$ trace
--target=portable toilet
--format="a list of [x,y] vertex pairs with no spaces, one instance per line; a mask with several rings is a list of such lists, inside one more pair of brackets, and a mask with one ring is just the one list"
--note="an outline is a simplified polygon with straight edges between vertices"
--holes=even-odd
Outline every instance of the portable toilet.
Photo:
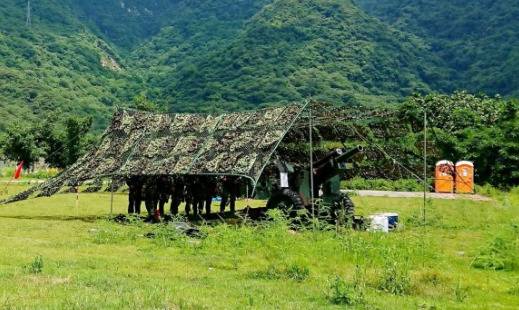
[[460,161],[456,163],[456,193],[474,193],[474,166],[473,162],[467,161]]
[[436,163],[435,176],[435,191],[438,193],[454,193],[454,187],[455,183],[454,178],[455,171],[453,162],[447,160],[443,160]]

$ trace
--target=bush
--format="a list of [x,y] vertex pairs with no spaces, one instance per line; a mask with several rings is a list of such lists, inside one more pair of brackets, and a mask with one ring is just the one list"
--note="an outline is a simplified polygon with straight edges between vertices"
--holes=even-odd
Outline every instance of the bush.
[[310,271],[308,267],[295,264],[293,264],[288,267],[285,272],[287,278],[300,282],[304,281],[305,280],[309,277],[310,273]]
[[257,279],[272,280],[276,280],[281,278],[282,276],[282,272],[273,265],[269,265],[265,270],[261,270],[257,271],[251,273],[251,278]]
[[514,240],[513,237],[504,236],[502,237],[497,237],[486,247],[481,250],[479,254],[474,259],[470,265],[474,268],[488,270],[505,270],[510,271],[514,270],[517,265],[517,248],[516,244],[517,240]]
[[255,279],[274,280],[280,279],[282,278],[296,281],[301,282],[307,279],[310,275],[310,270],[307,266],[303,266],[298,264],[293,264],[283,268],[279,268],[273,265],[269,265],[265,270],[261,270],[257,271],[251,273],[251,277]]
[[24,269],[28,272],[34,274],[38,274],[42,272],[43,270],[44,264],[43,259],[41,255],[39,255],[34,258],[33,262],[25,266]]
[[335,276],[331,282],[330,280],[328,296],[327,297],[331,303],[338,305],[345,305],[352,306],[362,304],[365,302],[364,298],[364,294],[362,286],[357,283],[348,283],[339,276]]
[[378,289],[391,294],[398,295],[405,295],[410,292],[411,284],[409,272],[407,268],[403,264],[399,264],[393,261],[387,261],[381,277],[380,281],[378,285]]

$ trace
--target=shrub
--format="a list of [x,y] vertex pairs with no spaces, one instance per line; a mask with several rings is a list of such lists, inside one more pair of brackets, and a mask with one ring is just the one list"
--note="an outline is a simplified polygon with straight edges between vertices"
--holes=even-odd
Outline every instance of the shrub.
[[475,257],[471,264],[471,266],[478,269],[493,270],[512,270],[516,267],[517,253],[515,253],[514,241],[505,237],[496,237],[489,245],[481,250],[479,255]]
[[288,278],[296,281],[301,282],[305,280],[309,277],[310,273],[310,271],[308,267],[299,265],[297,264],[292,264],[286,269],[285,273],[287,277]]
[[42,272],[43,270],[44,264],[43,259],[41,255],[37,255],[31,263],[25,266],[25,270],[30,273],[34,274],[38,274]]
[[405,295],[409,293],[411,286],[410,276],[408,270],[404,264],[399,264],[393,261],[394,262],[387,261],[384,269],[382,273],[380,281],[378,285],[378,289],[391,294],[398,295]]
[[280,279],[282,276],[282,272],[273,265],[269,265],[265,270],[256,271],[251,273],[251,277],[255,279],[274,280]]
[[296,281],[301,282],[307,279],[310,275],[310,269],[306,266],[302,266],[298,264],[293,264],[283,268],[279,268],[274,265],[269,265],[265,270],[261,270],[257,271],[251,273],[251,277],[255,279],[274,280],[280,279],[282,278]]
[[348,283],[339,276],[335,276],[333,280],[330,282],[327,297],[330,302],[337,305],[345,305],[352,306],[362,304],[365,302],[364,297],[364,291],[361,285],[357,283]]

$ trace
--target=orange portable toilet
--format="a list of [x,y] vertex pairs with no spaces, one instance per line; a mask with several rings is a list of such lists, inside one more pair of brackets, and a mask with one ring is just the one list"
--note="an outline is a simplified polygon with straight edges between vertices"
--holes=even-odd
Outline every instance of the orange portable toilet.
[[443,160],[436,163],[435,176],[435,191],[438,193],[454,193],[454,165],[451,161]]
[[460,161],[456,163],[456,193],[474,193],[474,166],[473,162],[467,161]]

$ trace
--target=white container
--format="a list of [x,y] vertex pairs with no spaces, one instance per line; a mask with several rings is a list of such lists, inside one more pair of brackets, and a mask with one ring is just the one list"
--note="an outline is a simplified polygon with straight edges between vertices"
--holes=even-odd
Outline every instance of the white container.
[[375,215],[373,215],[369,217],[371,221],[369,230],[375,232],[381,232],[388,233],[389,231],[389,220],[387,216],[379,214]]

